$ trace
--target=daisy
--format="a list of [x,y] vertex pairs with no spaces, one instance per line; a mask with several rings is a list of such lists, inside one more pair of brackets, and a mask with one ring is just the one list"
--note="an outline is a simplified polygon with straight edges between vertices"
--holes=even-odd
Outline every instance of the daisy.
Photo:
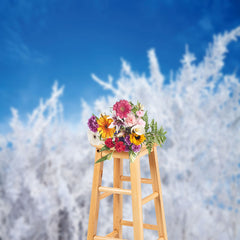
[[100,134],[97,132],[93,132],[90,130],[88,130],[88,139],[90,143],[90,144],[95,145],[100,145],[104,143],[100,140]]

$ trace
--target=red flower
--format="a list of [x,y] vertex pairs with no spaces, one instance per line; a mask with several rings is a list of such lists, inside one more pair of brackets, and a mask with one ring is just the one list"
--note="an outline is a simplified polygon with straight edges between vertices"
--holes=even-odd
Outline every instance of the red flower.
[[117,152],[121,152],[125,150],[125,146],[123,142],[121,141],[117,142],[116,141],[115,148]]
[[105,142],[105,145],[109,148],[115,147],[114,146],[114,142],[113,144],[112,138],[108,138]]

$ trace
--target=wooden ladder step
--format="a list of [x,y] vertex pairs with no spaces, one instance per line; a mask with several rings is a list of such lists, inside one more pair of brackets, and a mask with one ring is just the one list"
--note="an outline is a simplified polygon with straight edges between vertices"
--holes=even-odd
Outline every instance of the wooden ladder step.
[[95,235],[94,240],[127,240],[125,239],[117,238],[109,237],[96,236]]
[[[143,228],[147,229],[152,230],[158,231],[158,226],[157,225],[147,224],[144,223],[143,226]],[[133,226],[133,222],[132,221],[122,220],[121,220],[120,224],[126,226],[134,227]]]
[[105,236],[106,237],[117,237],[115,236],[119,233],[115,230]]
[[[141,178],[141,183],[148,184],[152,184],[152,179],[146,178]],[[131,180],[130,176],[120,176],[121,181],[125,181],[130,182]]]
[[152,200],[158,197],[159,195],[159,193],[157,192],[155,192],[142,199],[142,205],[143,205]]
[[100,195],[100,200],[101,200],[113,194],[110,192],[105,192],[101,194]]
[[110,187],[105,187],[101,186],[98,188],[100,192],[107,192],[113,194],[122,194],[131,195],[131,190],[127,189],[116,188]]

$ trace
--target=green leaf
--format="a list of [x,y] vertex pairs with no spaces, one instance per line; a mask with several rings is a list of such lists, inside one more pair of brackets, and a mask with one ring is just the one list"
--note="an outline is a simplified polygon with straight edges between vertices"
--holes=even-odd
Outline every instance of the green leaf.
[[100,119],[94,114],[91,115],[96,117],[96,120]]
[[140,153],[136,153],[133,151],[129,151],[129,157],[131,162],[133,163],[138,155]]
[[147,110],[142,118],[146,123],[145,126],[145,132],[148,132],[149,128],[148,117],[147,112]]
[[100,152],[108,150],[110,150],[110,147],[109,149],[106,145],[102,147],[99,151]]
[[157,122],[155,122],[154,129],[154,133],[158,134],[157,133]]
[[150,122],[151,131],[154,132],[154,119],[152,119],[151,124]]
[[113,152],[111,152],[111,153],[107,155],[107,160],[111,160],[112,158]]
[[113,152],[112,152],[108,154],[96,161],[95,164],[106,160],[110,160],[112,157]]
[[131,110],[135,115],[138,110],[138,107],[136,106],[134,106]]
[[161,143],[161,139],[159,135],[156,135],[155,137],[155,141],[160,147]]
[[147,110],[142,118],[146,123],[148,120]]

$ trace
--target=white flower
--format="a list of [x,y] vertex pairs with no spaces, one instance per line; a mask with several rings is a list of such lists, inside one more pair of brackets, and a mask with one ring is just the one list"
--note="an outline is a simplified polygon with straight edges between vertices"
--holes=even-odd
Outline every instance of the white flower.
[[123,137],[125,133],[126,132],[120,131],[119,134],[118,132],[116,136],[119,137]]
[[141,104],[139,104],[140,110],[143,111],[144,111],[144,106]]
[[91,145],[99,145],[103,144],[103,141],[100,140],[100,136],[99,132],[95,132],[97,133],[91,131],[90,129],[88,132],[88,139]]
[[139,125],[134,125],[136,126],[132,127],[131,132],[135,132],[137,135],[141,135],[145,134],[145,128],[143,126]]

